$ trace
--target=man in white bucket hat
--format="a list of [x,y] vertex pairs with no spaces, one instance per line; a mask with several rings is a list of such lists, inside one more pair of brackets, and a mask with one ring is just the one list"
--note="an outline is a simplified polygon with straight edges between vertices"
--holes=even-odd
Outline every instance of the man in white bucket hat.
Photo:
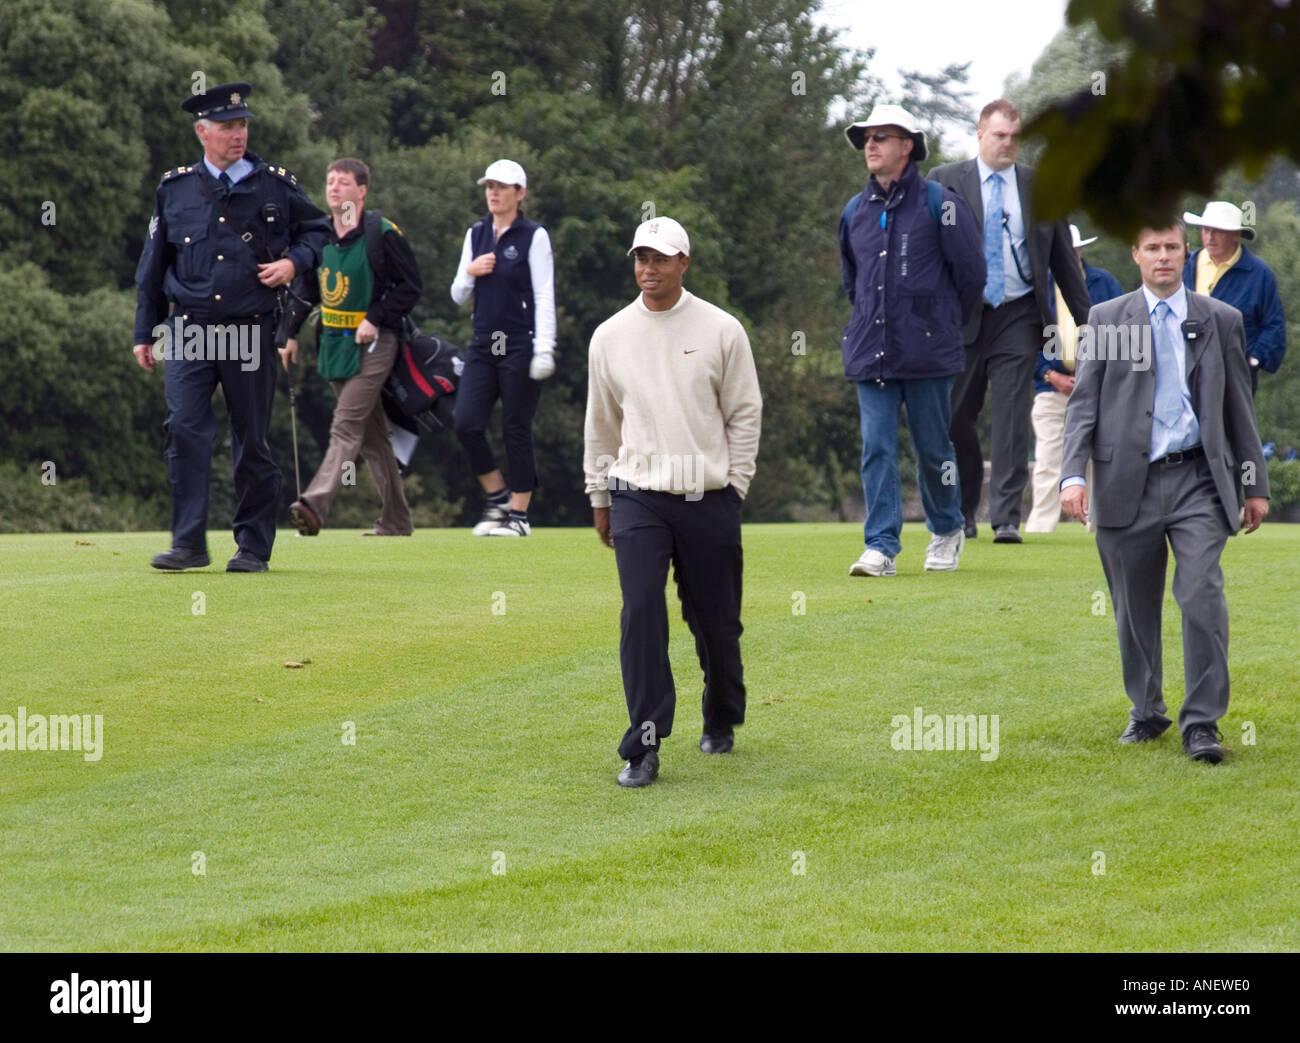
[[949,435],[952,385],[966,363],[962,332],[964,318],[978,307],[985,277],[978,228],[968,208],[954,192],[921,177],[916,159],[925,155],[925,139],[915,118],[899,105],[881,104],[864,120],[845,128],[846,139],[862,154],[869,175],[865,187],[845,205],[838,228],[843,287],[852,309],[841,343],[845,377],[855,385],[862,439],[861,475],[865,509],[862,554],[850,567],[850,576],[887,577],[896,575],[903,519],[898,439],[900,416],[904,408],[917,462],[917,480],[930,537],[923,564],[926,571],[955,571],[965,538],[954,451]]
[[1184,213],[1184,222],[1200,227],[1203,248],[1191,254],[1184,267],[1183,282],[1186,287],[1228,303],[1241,312],[1245,329],[1247,355],[1251,366],[1252,393],[1257,390],[1259,369],[1276,373],[1285,355],[1286,325],[1275,276],[1267,264],[1241,245],[1241,240],[1254,240],[1256,231],[1243,223],[1243,211],[1230,202],[1220,200],[1207,203],[1202,214]]

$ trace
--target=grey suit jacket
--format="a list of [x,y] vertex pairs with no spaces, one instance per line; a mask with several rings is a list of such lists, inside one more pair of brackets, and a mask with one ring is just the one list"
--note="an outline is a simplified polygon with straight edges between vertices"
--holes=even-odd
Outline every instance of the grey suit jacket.
[[[1054,323],[1048,272],[1055,279],[1076,322],[1084,323],[1090,306],[1090,299],[1078,261],[1073,249],[1067,225],[1063,222],[1040,223],[1034,216],[1033,203],[1034,169],[1017,163],[1015,167],[1018,191],[1026,228],[1026,238],[1033,283],[1033,291],[1043,326]],[[927,177],[957,192],[969,206],[982,233],[984,222],[981,189],[977,161],[972,159],[936,167]],[[963,335],[966,345],[973,343],[978,336],[983,308],[976,308],[963,327]]]
[[[1133,523],[1139,509],[1148,470],[1155,387],[1154,348],[1145,367],[1118,358],[1084,358],[1081,339],[1075,386],[1067,407],[1061,476],[1084,475],[1089,456],[1094,462],[1094,486],[1090,493],[1096,525],[1106,527],[1125,527]],[[1210,297],[1188,291],[1188,320],[1199,324],[1198,337],[1186,340],[1186,375],[1202,443],[1230,531],[1239,529],[1241,496],[1269,496],[1267,471],[1255,421],[1242,318],[1236,309]],[[1099,355],[1108,354],[1105,330],[1121,326],[1135,328],[1150,346],[1150,321],[1142,289],[1092,307],[1088,321]]]

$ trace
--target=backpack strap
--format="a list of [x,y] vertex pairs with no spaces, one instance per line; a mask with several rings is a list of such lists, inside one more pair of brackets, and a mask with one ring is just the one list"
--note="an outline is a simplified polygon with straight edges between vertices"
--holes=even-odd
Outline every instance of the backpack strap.
[[846,225],[850,224],[854,214],[861,201],[862,193],[860,192],[852,197],[845,206],[841,215],[841,221]]
[[936,181],[925,179],[928,207],[931,217],[936,224],[941,224],[940,213],[943,201],[943,186]]
[[[383,211],[366,209],[363,212],[363,229],[367,259],[375,278],[375,287],[372,300],[379,300],[393,283],[386,260],[386,255],[383,244]],[[403,317],[402,326],[396,331],[399,344],[409,344],[420,331],[409,314]]]
[[[925,179],[924,183],[926,187],[927,205],[932,220],[937,224],[941,223],[940,215],[943,201],[943,186],[935,181]],[[845,206],[840,219],[846,224],[850,223],[855,212],[861,201],[862,193],[860,192],[851,198]]]
[[367,258],[376,280],[376,287],[387,284],[388,278],[383,244],[382,211],[366,209],[363,212],[363,228]]

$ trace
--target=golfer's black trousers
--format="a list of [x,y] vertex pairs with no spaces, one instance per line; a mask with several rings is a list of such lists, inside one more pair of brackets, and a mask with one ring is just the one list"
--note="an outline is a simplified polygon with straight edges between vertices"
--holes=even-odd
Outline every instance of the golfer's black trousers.
[[703,723],[706,730],[722,731],[743,723],[746,698],[739,645],[742,585],[741,498],[732,487],[706,492],[697,498],[640,490],[612,491],[611,525],[622,596],[620,659],[630,725],[619,745],[620,756],[627,760],[655,747],[672,732],[676,695],[668,652],[669,635],[665,591],[668,569],[671,562],[683,616],[691,631],[704,676]]
[[540,400],[541,382],[532,380],[529,374],[533,350],[531,337],[526,336],[510,338],[500,346],[500,353],[494,353],[491,340],[475,336],[463,354],[464,368],[455,398],[454,419],[455,430],[475,475],[480,476],[497,470],[497,463],[486,436],[486,430],[496,399],[502,401],[502,429],[507,461],[507,480],[510,491],[531,493],[538,485],[532,437],[532,423]]

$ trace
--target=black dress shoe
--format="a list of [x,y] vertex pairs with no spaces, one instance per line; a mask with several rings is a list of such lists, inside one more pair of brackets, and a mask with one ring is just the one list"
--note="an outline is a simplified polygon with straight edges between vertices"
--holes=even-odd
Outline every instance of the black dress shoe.
[[1017,526],[1008,525],[996,526],[995,530],[994,543],[1002,543],[1019,544],[1023,542]]
[[188,548],[175,547],[169,550],[155,555],[151,560],[152,567],[162,570],[175,571],[206,567],[211,563],[207,551]]
[[226,572],[268,572],[268,563],[245,550],[241,549],[227,563]]
[[659,767],[659,757],[657,751],[652,749],[643,754],[630,759],[617,777],[617,781],[620,786],[631,788],[643,787],[652,783],[658,775]]
[[1212,764],[1218,764],[1223,760],[1224,750],[1219,741],[1218,728],[1212,724],[1191,725],[1183,735],[1183,744],[1186,752],[1192,759]]
[[1154,724],[1150,722],[1130,720],[1129,724],[1119,738],[1120,743],[1137,744],[1153,740],[1159,737],[1169,725]]
[[965,521],[963,530],[966,539],[975,539],[978,535],[978,526],[973,522]]
[[699,743],[700,750],[707,754],[724,754],[730,752],[734,745],[734,729],[729,728],[725,731],[704,731]]

